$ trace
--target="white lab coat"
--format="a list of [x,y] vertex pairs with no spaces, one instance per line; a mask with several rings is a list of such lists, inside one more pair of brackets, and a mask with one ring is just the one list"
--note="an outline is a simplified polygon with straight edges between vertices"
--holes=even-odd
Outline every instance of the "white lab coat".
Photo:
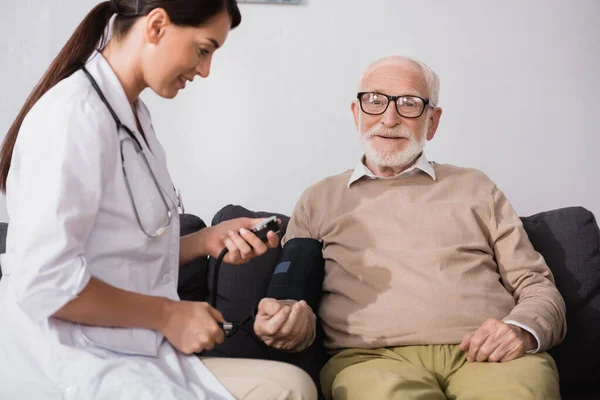
[[[128,135],[121,129],[118,134],[113,118],[81,70],[52,88],[32,109],[22,125],[14,151],[7,186],[7,208],[10,216],[6,252],[0,260],[4,274],[0,286],[0,399],[163,399],[192,400],[233,398],[197,358],[180,353],[159,333],[152,330],[93,327],[58,320],[50,316],[84,290],[91,276],[120,288],[141,293],[177,299],[179,244],[179,223],[176,210],[177,200],[166,166],[165,154],[154,133],[148,111],[139,99],[137,106],[140,122],[145,133],[149,148],[140,134],[136,134],[173,212],[171,223],[164,235],[151,240],[142,232],[135,217],[121,167],[120,140]],[[86,65],[124,125],[137,132],[134,116],[119,80],[100,53],[96,53]],[[165,211],[164,205],[151,200],[154,187],[148,185],[141,189],[139,210],[148,219]]]

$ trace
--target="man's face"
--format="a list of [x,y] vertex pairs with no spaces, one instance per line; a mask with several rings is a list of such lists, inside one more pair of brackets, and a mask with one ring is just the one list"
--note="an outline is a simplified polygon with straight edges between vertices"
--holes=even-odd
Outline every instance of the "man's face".
[[[351,106],[357,128],[364,148],[367,161],[379,167],[402,168],[408,167],[422,151],[427,140],[431,140],[435,133],[441,110],[425,106],[423,113],[420,117],[414,118],[403,117],[398,113],[395,102],[390,101],[385,112],[379,115],[370,115],[362,110],[357,99]],[[385,62],[372,68],[362,79],[360,92],[375,92],[392,96],[417,96],[423,98],[429,98],[429,93],[426,81],[419,66],[408,61],[397,61]],[[381,97],[370,98],[375,104],[379,104]]]

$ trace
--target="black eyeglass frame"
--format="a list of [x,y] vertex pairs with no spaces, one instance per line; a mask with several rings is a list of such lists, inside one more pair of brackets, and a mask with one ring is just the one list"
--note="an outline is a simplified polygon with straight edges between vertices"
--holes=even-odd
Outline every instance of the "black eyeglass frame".
[[[387,110],[392,101],[395,105],[396,110],[399,115],[405,118],[418,118],[422,116],[427,106],[430,106],[435,109],[435,105],[431,102],[429,98],[424,98],[419,96],[413,95],[404,95],[392,96],[379,92],[357,92],[357,98],[362,112],[369,115],[380,115],[384,114]],[[387,98],[388,102],[385,108],[382,112],[378,113],[371,113],[364,110],[362,102],[362,97],[367,94],[375,94],[383,96]],[[400,113],[398,107],[397,98],[416,98],[420,99],[423,103],[423,107],[419,115],[415,116],[406,116]]]

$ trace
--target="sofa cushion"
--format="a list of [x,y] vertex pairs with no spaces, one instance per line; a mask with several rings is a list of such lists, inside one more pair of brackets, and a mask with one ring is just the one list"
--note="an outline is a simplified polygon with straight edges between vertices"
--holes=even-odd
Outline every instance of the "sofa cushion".
[[[217,301],[217,308],[223,313],[226,320],[233,321],[243,321],[251,311],[265,295],[280,253],[280,248],[275,248],[243,265],[235,266],[223,262],[219,274]],[[318,338],[312,346],[300,353],[292,353],[280,351],[268,347],[254,335],[252,323],[248,323],[235,336],[228,338],[222,345],[217,345],[213,351],[203,353],[207,356],[253,358],[266,359],[287,362],[304,369],[319,386],[318,377],[320,369],[324,361],[325,354],[323,346],[322,330],[319,325]],[[217,224],[222,221],[242,217],[263,218],[275,215],[281,220],[280,239],[284,235],[290,218],[282,214],[260,211],[256,212],[237,205],[228,205],[219,211],[213,219],[212,224]],[[214,270],[215,259],[209,259],[209,294],[212,289],[212,274]]]
[[541,213],[522,218],[524,227],[535,249],[543,256],[554,275],[557,287],[565,300],[567,312],[567,336],[563,342],[549,351],[556,361],[560,375],[562,389],[576,388],[581,390],[597,388],[598,373],[600,369],[600,232],[593,214],[582,207],[571,207]]
[[[561,390],[565,399],[576,399],[597,395],[595,380],[600,366],[600,233],[593,214],[581,207],[573,207],[545,212],[522,218],[525,229],[535,249],[543,255],[554,275],[558,289],[564,297],[567,309],[568,332],[564,342],[550,350],[557,363],[561,379]],[[278,250],[272,250],[264,256],[254,259],[246,265],[237,267],[222,264],[219,286],[218,306],[227,318],[234,320],[243,319],[252,305],[259,301],[268,284],[278,256]],[[324,358],[319,355],[322,348],[315,350],[315,345],[305,353],[294,355],[266,349],[251,338],[252,332],[248,328],[248,332],[226,340],[225,344],[217,347],[217,355],[279,359],[299,365],[313,376]],[[218,212],[213,220],[213,224],[232,218],[243,217],[265,217],[273,214],[266,212],[256,213],[239,206],[228,205]],[[279,215],[283,222],[281,236],[287,227],[288,216]],[[214,268],[212,261],[209,268]]]
[[[240,321],[247,317],[251,311],[264,296],[280,252],[280,248],[274,248],[267,251],[263,256],[255,258],[243,265],[239,266],[223,263],[220,269],[217,296],[217,307],[225,316],[233,321]],[[280,239],[285,232],[289,219],[286,215],[259,211],[255,212],[236,205],[228,205],[219,211],[212,220],[213,226],[223,221],[242,217],[257,218],[263,218],[276,215],[281,221]],[[209,259],[208,290],[209,296],[212,292],[212,278],[214,270],[215,260]]]
[[[251,314],[252,310],[264,296],[280,252],[279,247],[268,251],[263,256],[255,258],[243,265],[237,266],[226,263],[222,263],[219,273],[219,278],[217,296],[217,307],[228,321],[237,322],[243,321]],[[237,334],[229,338],[221,345],[217,345],[213,351],[205,352],[205,356],[269,359],[268,348],[254,335],[252,324],[248,323],[239,330]],[[277,215],[281,222],[280,237],[284,234],[289,218],[280,214],[265,212],[255,212],[236,205],[227,205],[217,212],[212,221],[212,225],[216,225],[220,222],[241,217],[262,218]],[[209,299],[212,292],[212,279],[216,260],[209,257],[209,265],[207,299]]]
[[[204,301],[206,297],[207,289],[208,260],[206,256],[192,261],[179,267],[178,294],[182,300],[195,301]],[[180,235],[185,236],[207,227],[203,220],[196,216],[191,214],[180,214]]]
[[[220,267],[217,298],[217,308],[223,313],[226,320],[233,321],[242,321],[265,295],[280,254],[280,248],[275,248],[243,265],[235,266],[224,263]],[[224,343],[216,346],[213,351],[202,353],[207,356],[226,357],[234,357],[266,359],[290,363],[303,369],[309,374],[319,388],[319,372],[327,357],[323,345],[323,332],[319,324],[317,331],[317,338],[313,344],[303,352],[295,353],[280,351],[266,346],[254,333],[252,323],[248,323],[234,336],[226,339]],[[256,218],[263,218],[275,215],[281,220],[280,239],[285,234],[289,220],[288,216],[282,214],[262,211],[255,212],[237,205],[228,205],[221,209],[214,217],[212,223],[214,225],[226,220],[243,217]],[[209,294],[212,289],[212,274],[214,270],[215,259],[209,259]]]

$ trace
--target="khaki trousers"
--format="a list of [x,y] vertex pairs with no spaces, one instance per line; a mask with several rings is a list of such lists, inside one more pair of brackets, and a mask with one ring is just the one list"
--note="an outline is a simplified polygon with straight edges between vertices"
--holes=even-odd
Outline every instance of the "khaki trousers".
[[557,368],[552,358],[547,353],[527,354],[523,357],[506,363],[479,363],[466,361],[466,354],[460,350],[458,345],[426,345],[375,349],[348,349],[337,354],[325,365],[321,372],[321,383],[323,392],[327,399],[343,400],[374,399],[382,400],[403,399],[444,400],[448,399],[471,400],[486,400],[490,399],[507,400],[534,399],[547,400],[560,399]]
[[317,390],[310,376],[300,369],[290,364],[264,360],[221,358],[199,357],[204,364],[236,399],[245,400],[317,400]]

